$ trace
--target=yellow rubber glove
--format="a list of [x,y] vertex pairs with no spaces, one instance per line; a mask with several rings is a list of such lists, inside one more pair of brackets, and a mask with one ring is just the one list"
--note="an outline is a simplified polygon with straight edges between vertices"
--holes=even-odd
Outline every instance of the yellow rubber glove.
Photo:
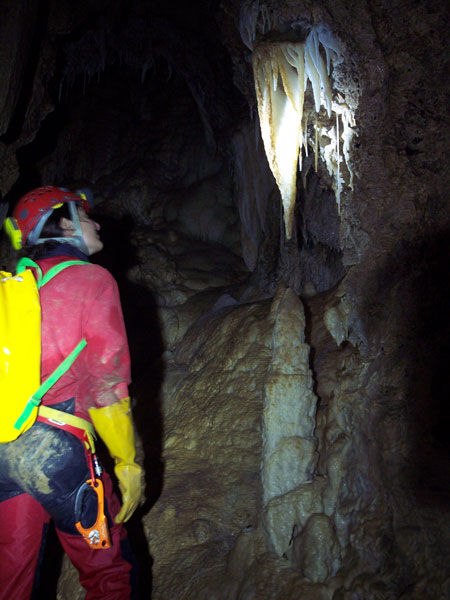
[[89,409],[89,413],[96,431],[105,444],[111,456],[115,462],[115,472],[119,482],[119,486],[122,496],[122,507],[115,519],[115,523],[127,522],[136,509],[144,500],[143,477],[143,470],[135,461],[135,443],[133,422],[130,407],[130,398],[124,398],[119,402],[103,407]]

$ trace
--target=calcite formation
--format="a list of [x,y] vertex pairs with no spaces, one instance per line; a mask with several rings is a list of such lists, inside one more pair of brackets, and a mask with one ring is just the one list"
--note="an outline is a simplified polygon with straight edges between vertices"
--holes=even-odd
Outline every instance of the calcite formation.
[[272,355],[265,385],[265,400],[263,414],[263,437],[262,474],[264,507],[269,539],[280,557],[285,553],[292,539],[292,531],[285,532],[284,538],[280,534],[285,527],[286,519],[283,515],[283,524],[280,529],[278,508],[273,511],[271,501],[275,498],[279,498],[303,484],[311,482],[318,458],[317,441],[314,436],[317,399],[312,389],[313,385],[312,374],[309,367],[309,346],[305,343],[304,334],[305,324],[303,308],[300,301],[291,289],[280,289],[272,308],[271,317],[274,323],[272,338]]
[[[190,2],[186,13],[179,3],[150,2],[72,3],[52,0],[37,7],[23,0],[4,9],[0,57],[4,85],[0,93],[0,192],[10,201],[33,183],[92,186],[107,250],[100,259],[118,278],[129,333],[134,373],[133,404],[140,441],[139,455],[148,473],[148,504],[130,525],[130,537],[140,567],[143,597],[158,600],[443,600],[450,597],[448,390],[450,324],[448,314],[449,142],[445,120],[448,110],[447,46],[449,35],[448,2],[297,0],[231,0],[222,3]],[[342,63],[331,65],[332,105],[352,108],[354,121],[341,112],[337,123],[323,102],[316,127],[314,94],[308,83],[303,105],[308,142],[296,180],[289,241],[284,234],[281,196],[265,155],[259,131],[252,54],[277,45],[303,43],[311,29],[324,26],[342,46]],[[58,600],[81,600],[84,596],[72,567],[65,562],[58,586]],[[0,241],[2,269],[12,259]],[[343,179],[338,212],[336,175]],[[55,579],[54,559],[43,573]],[[318,45],[326,69],[326,46]],[[40,589],[41,599],[55,592]],[[336,162],[337,137],[341,160]]]
[[[314,165],[317,172],[319,156],[323,159],[332,178],[339,213],[343,180],[341,162],[343,156],[348,170],[349,186],[353,190],[353,174],[350,161],[350,147],[356,125],[354,115],[357,105],[350,107],[344,102],[344,97],[336,92],[333,97],[331,78],[331,64],[337,65],[343,62],[341,45],[333,36],[325,24],[311,25],[305,40],[289,41],[263,41],[255,45],[253,52],[253,68],[261,131],[269,164],[279,188],[283,205],[286,236],[291,239],[294,229],[294,213],[297,191],[297,170],[302,170],[302,161],[303,146],[307,157],[310,144],[315,155]],[[315,111],[313,115],[312,136],[308,131],[308,114],[304,114],[305,94],[310,81],[313,94]],[[322,104],[329,119],[333,116],[332,122],[323,122],[323,116],[318,120]],[[258,18],[257,12],[254,18],[256,24]],[[326,138],[331,143],[323,143]]]

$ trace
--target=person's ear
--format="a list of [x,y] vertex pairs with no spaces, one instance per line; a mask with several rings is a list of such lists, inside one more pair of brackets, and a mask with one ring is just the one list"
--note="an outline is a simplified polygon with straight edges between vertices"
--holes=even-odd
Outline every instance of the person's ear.
[[64,217],[62,217],[59,222],[59,225],[63,232],[64,237],[71,237],[74,235],[75,229],[71,220]]

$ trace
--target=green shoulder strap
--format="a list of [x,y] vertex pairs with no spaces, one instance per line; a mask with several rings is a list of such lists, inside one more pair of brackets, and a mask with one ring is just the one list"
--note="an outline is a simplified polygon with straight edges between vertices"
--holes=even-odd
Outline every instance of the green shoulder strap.
[[59,273],[68,267],[74,265],[91,265],[88,262],[80,260],[75,260],[65,261],[58,264],[49,269],[49,270],[43,277],[42,271],[38,263],[27,257],[23,257],[18,262],[16,269],[16,274],[19,274],[27,268],[34,268],[37,272],[37,284],[39,289]]
[[16,266],[16,274],[18,275],[24,271],[25,271],[27,267],[31,267],[36,269],[37,273],[37,280],[41,280],[42,278],[42,271],[40,267],[36,262],[31,259],[27,257],[22,257],[18,262]]
[[[36,392],[30,397],[21,415],[15,424],[15,428],[20,429],[35,407],[39,405],[44,395],[64,373],[68,371],[80,353],[87,344],[86,340],[83,338],[62,362],[40,386]],[[43,277],[42,271],[37,263],[24,256],[17,264],[16,273],[19,274],[24,271],[27,267],[32,267],[36,269],[38,274],[37,284],[39,289],[59,273],[66,268],[73,265],[89,265],[90,263],[75,260],[62,262],[52,267]]]

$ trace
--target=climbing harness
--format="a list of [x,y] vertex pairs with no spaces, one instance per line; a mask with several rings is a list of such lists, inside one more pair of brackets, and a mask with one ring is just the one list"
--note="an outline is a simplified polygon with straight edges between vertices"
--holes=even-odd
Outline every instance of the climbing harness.
[[[40,406],[38,410],[37,421],[50,425],[68,432],[74,435],[83,443],[87,462],[91,477],[78,490],[75,502],[75,526],[91,549],[106,549],[111,547],[111,542],[107,520],[104,511],[104,488],[101,480],[102,468],[95,453],[95,431],[91,423],[83,419],[47,406]],[[81,518],[84,496],[91,488],[97,495],[97,514],[95,523],[88,527],[84,527],[81,522]]]

